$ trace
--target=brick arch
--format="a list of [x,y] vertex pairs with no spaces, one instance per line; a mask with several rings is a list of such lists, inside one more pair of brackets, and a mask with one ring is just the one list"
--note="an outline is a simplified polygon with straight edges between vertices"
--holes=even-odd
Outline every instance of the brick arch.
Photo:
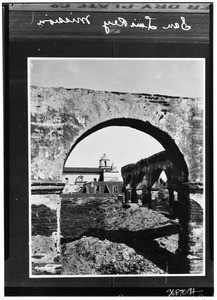
[[190,218],[191,222],[195,222],[199,224],[202,224],[203,222],[203,210],[200,204],[196,201],[192,199],[190,199],[190,207],[191,205]]

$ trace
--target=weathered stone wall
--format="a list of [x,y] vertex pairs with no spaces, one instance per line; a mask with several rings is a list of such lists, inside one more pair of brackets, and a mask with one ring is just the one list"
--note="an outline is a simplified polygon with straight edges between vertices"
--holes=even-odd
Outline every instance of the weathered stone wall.
[[150,123],[169,135],[173,139],[183,155],[188,167],[190,181],[202,181],[203,175],[203,158],[202,154],[203,150],[203,145],[202,141],[203,137],[203,109],[202,100],[198,98],[186,98],[144,94],[115,93],[80,89],[50,88],[31,87],[31,131],[32,165],[31,172],[32,180],[61,180],[63,166],[66,157],[77,138],[96,125],[109,120],[120,118],[130,118]]
[[[152,209],[158,211],[165,212],[169,212],[169,193],[166,189],[163,191],[165,195],[165,198],[159,197],[159,192],[157,191],[153,191],[151,192],[152,196]],[[190,203],[189,220],[190,223],[194,223],[196,225],[202,225],[203,223],[203,209],[198,202],[197,202],[192,199],[190,199]]]
[[33,275],[51,273],[55,274],[61,271],[60,243],[60,229],[59,225],[60,221],[59,219],[60,215],[60,196],[55,194],[35,194],[31,196],[31,236],[32,234],[31,243],[31,253],[32,273]]

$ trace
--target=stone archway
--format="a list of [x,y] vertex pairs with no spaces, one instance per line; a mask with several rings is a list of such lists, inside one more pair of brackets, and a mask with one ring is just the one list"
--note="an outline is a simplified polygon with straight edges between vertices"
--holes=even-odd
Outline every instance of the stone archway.
[[[173,185],[168,180],[168,172],[162,168],[158,168],[153,172],[151,180],[151,200],[152,204],[151,208],[154,209],[161,210],[159,211],[167,212],[169,217],[173,217],[171,212],[173,208],[173,204],[171,201],[171,195],[169,195],[169,186]],[[160,177],[161,177],[163,173],[166,179],[166,181],[161,181]]]
[[[170,180],[168,188],[169,194],[169,202],[171,211],[171,215],[174,214],[174,191],[178,192],[178,208],[175,216],[179,219],[180,232],[179,233],[179,249],[184,255],[188,253],[189,247],[189,199],[188,176],[188,171],[183,156],[180,156],[179,150],[175,147],[172,150],[177,152],[172,153],[170,148],[139,161],[134,164],[123,166],[121,170],[125,188],[131,190],[131,201],[136,203],[136,190],[140,184],[142,184],[141,188],[143,197],[143,204],[152,209],[152,196],[151,192],[152,186],[159,176],[162,170],[166,170]],[[132,178],[131,182],[131,186],[127,186],[126,180],[128,177],[130,173]],[[172,139],[168,135],[166,139]],[[144,184],[144,176],[146,178],[146,182]],[[176,158],[174,161],[173,154]]]
[[[183,176],[185,182],[187,177],[190,182],[203,181],[203,124],[202,120],[203,112],[202,100],[197,98],[175,97],[160,95],[138,94],[107,92],[79,89],[49,88],[31,87],[30,93],[31,129],[31,183],[32,189],[31,204],[37,206],[43,205],[51,209],[56,215],[56,228],[47,238],[36,235],[34,229],[36,224],[32,223],[32,252],[38,258],[32,258],[32,262],[38,265],[48,263],[53,264],[54,274],[60,265],[59,249],[60,229],[59,223],[60,195],[64,185],[61,181],[63,168],[66,159],[77,143],[93,132],[102,128],[113,125],[122,126],[129,126],[149,134],[159,141],[168,152],[172,160],[176,161],[177,168]],[[46,253],[46,255],[36,255],[41,253]],[[183,203],[187,203],[184,196]],[[41,222],[42,227],[46,225]]]
[[163,144],[162,132],[171,137],[171,146],[173,147],[172,140],[178,148],[185,156],[185,160],[188,167],[190,181],[202,181],[203,177],[202,167],[203,163],[203,106],[202,99],[197,98],[177,97],[158,95],[105,92],[81,89],[47,88],[31,87],[30,95],[31,101],[31,152],[32,156],[31,165],[31,175],[32,181],[61,181],[62,169],[66,158],[76,141],[80,139],[83,134],[102,123],[115,119],[132,120],[133,127],[140,130],[141,124],[146,128],[153,126],[159,129],[155,137],[158,140]]

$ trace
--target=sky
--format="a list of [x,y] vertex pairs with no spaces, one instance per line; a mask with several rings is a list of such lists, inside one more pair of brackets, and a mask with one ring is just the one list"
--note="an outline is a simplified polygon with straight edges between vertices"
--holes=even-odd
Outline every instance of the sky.
[[[87,137],[78,144],[76,146],[73,150],[71,154],[66,162],[65,166],[68,167],[72,166],[77,167],[99,167],[99,159],[103,156],[104,152],[111,161],[120,173],[122,165],[123,166],[130,163],[135,163],[139,160],[149,156],[160,151],[163,151],[164,149],[160,143],[155,139],[151,136],[138,130],[129,127],[125,127],[111,126],[97,131]],[[119,173],[119,178],[121,181],[121,177]]]
[[[192,59],[153,59],[79,59],[29,59],[29,81],[30,85],[49,87],[82,88],[97,90],[137,93],[163,94],[164,95],[190,97],[203,97],[204,93],[204,61]],[[165,149],[153,138],[149,135],[129,127],[119,127],[111,126],[100,130],[92,134],[83,140],[74,148],[66,162],[65,166],[71,167],[76,166],[98,167],[99,160],[105,152],[120,172],[122,165],[130,163],[134,163],[143,158],[145,158]]]
[[140,93],[160,94],[174,96],[199,97],[203,97],[203,61],[193,59],[189,60],[177,59],[105,59],[80,59],[31,59],[30,64],[31,75],[30,80],[30,85],[52,87],[83,88],[99,90]]

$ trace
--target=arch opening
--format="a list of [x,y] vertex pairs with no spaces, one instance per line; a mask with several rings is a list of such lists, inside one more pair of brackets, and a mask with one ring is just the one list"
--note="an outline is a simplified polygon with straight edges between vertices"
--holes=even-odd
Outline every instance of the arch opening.
[[183,155],[174,141],[169,135],[169,134],[154,126],[149,122],[136,119],[128,118],[116,118],[118,119],[113,119],[100,123],[88,130],[79,137],[77,139],[70,148],[67,153],[64,161],[64,165],[75,147],[84,139],[93,133],[101,129],[111,126],[131,127],[132,128],[145,133],[151,136],[159,142],[167,152],[169,157],[176,165],[179,172],[183,174],[183,181],[188,181],[188,169]]
[[[165,150],[158,153],[148,158],[148,161],[144,158],[137,162],[134,161],[130,166],[130,170],[125,174],[122,172],[124,187],[119,192],[119,193],[124,192],[126,202],[131,202],[138,203],[138,200],[141,200],[142,205],[147,205],[148,208],[154,208],[153,201],[153,186],[157,180],[163,185],[162,189],[161,202],[165,202],[167,199],[168,210],[167,208],[168,215],[172,218],[178,218],[180,226],[180,240],[179,244],[181,251],[186,253],[188,249],[188,217],[183,217],[184,211],[186,212],[186,216],[188,216],[188,211],[187,207],[189,194],[187,189],[184,190],[182,184],[188,182],[188,169],[183,155],[174,141],[167,133],[154,126],[151,123],[133,119],[120,118],[122,119],[114,119],[106,121],[95,126],[88,130],[77,139],[69,150],[65,160],[65,164],[70,155],[72,155],[75,147],[90,135],[104,128],[107,128],[112,126],[129,127],[149,135],[159,142]],[[174,190],[179,194],[177,198],[181,204],[183,211],[182,215],[176,215],[174,212]],[[115,190],[115,194],[118,195],[118,189],[111,188],[105,185],[102,189],[104,194],[109,194],[111,190]],[[101,163],[101,167],[107,167],[107,162],[105,161]],[[97,196],[101,188],[96,187],[95,189]],[[82,190],[87,193],[87,188]]]
[[152,208],[165,214],[169,214],[172,218],[172,216],[170,213],[170,198],[171,196],[168,189],[169,185],[167,174],[166,170],[161,169],[157,169],[154,173],[152,179],[152,187],[151,192],[152,204]]

